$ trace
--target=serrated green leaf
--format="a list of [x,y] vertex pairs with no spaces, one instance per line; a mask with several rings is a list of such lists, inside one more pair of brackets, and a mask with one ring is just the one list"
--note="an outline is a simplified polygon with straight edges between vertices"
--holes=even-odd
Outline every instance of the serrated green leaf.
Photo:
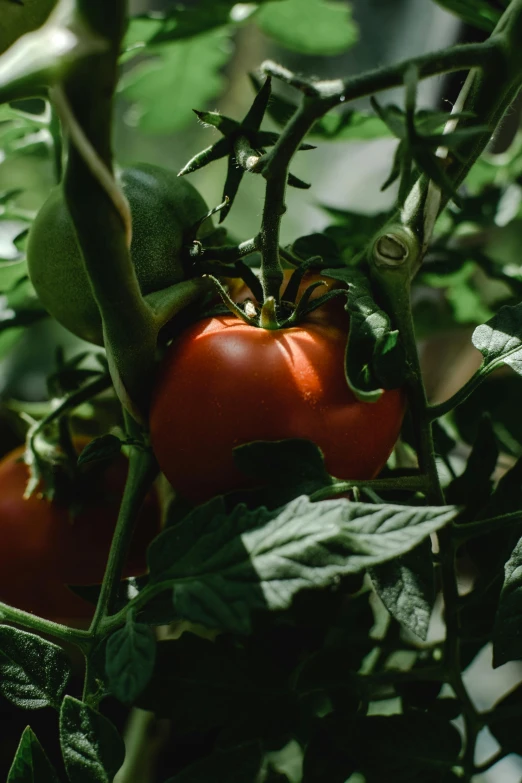
[[268,3],[261,8],[255,18],[264,33],[286,48],[308,55],[335,55],[345,51],[358,40],[358,29],[352,19],[350,7],[343,3],[332,2],[328,0],[284,0],[277,3]]
[[119,91],[128,100],[134,104],[129,115],[133,124],[148,133],[170,133],[182,129],[193,120],[193,108],[204,105],[219,94],[223,86],[223,78],[219,72],[230,56],[228,32],[217,30],[192,38],[176,41],[156,47],[154,51],[154,59],[143,62],[131,69],[120,82]]
[[518,375],[522,375],[522,303],[514,306],[503,306],[498,313],[485,324],[478,326],[473,333],[472,340],[473,344],[482,354],[484,358],[483,368],[490,370],[502,363],[511,367]]
[[60,783],[58,776],[54,768],[48,759],[43,748],[31,728],[28,726],[23,733],[14,759],[7,778],[7,783]]
[[173,585],[174,603],[180,617],[215,628],[224,628],[244,633],[250,631],[250,614],[259,609],[279,610],[287,608],[297,593],[304,589],[322,588],[332,584],[341,576],[356,573],[410,551],[429,535],[450,521],[457,514],[454,507],[420,508],[352,503],[343,499],[312,503],[305,497],[299,497],[280,510],[270,512],[263,508],[250,511],[243,505],[237,505],[230,514],[226,514],[224,502],[218,498],[193,511],[178,526],[164,531],[149,547],[148,554],[151,584]]
[[71,669],[68,657],[60,647],[31,633],[6,626],[0,626],[0,693],[19,708],[26,709],[38,709],[50,706],[59,709],[71,673]]
[[154,669],[156,650],[156,640],[152,628],[142,623],[134,622],[129,612],[127,621],[124,627],[118,630],[109,637],[106,648],[106,669],[110,691],[122,702],[132,704],[148,683]]
[[435,598],[434,574],[430,540],[426,539],[421,545],[404,555],[387,563],[371,568],[369,574],[377,593],[392,616],[403,626],[423,640],[427,638],[428,629]]
[[63,702],[60,715],[60,741],[65,767],[70,780],[76,783],[112,783],[115,775],[123,763],[125,752],[124,744],[117,730],[109,720],[87,705],[67,695]]

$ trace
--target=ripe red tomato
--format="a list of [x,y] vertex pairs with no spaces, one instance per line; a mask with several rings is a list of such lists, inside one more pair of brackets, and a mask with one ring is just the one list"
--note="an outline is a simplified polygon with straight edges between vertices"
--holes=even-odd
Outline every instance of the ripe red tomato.
[[[28,477],[28,468],[22,460],[24,448],[20,447],[11,452],[0,461],[0,601],[51,620],[72,623],[91,618],[94,611],[93,606],[68,589],[67,585],[94,585],[102,581],[127,472],[126,459],[123,455],[111,464],[99,480],[95,480],[89,487],[90,493],[88,503],[78,515],[73,517],[68,508],[35,495],[27,499],[23,499]],[[125,577],[136,576],[146,572],[145,550],[149,543],[160,531],[160,510],[156,493],[151,493],[144,504],[136,528],[124,573]],[[79,452],[89,441],[80,437],[75,443]]]
[[217,494],[250,486],[252,482],[234,466],[232,450],[235,446],[258,440],[272,441],[289,438],[308,438],[323,450],[327,470],[340,479],[371,479],[383,468],[398,436],[405,410],[405,397],[402,389],[386,391],[377,403],[363,403],[357,400],[347,385],[344,374],[344,355],[347,335],[344,329],[313,322],[287,329],[271,331],[250,326],[232,315],[201,320],[189,328],[171,344],[163,360],[152,401],[150,420],[151,443],[161,468],[175,489],[197,504]]

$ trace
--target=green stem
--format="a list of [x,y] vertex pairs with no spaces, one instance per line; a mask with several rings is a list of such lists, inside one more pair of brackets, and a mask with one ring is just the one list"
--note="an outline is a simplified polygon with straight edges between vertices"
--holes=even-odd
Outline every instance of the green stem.
[[311,494],[310,499],[315,502],[320,500],[332,498],[333,496],[345,493],[357,488],[368,488],[378,491],[391,491],[396,490],[418,492],[427,492],[429,484],[427,475],[423,474],[418,475],[369,480],[351,481],[338,481]]
[[91,646],[91,638],[88,631],[78,630],[59,623],[53,622],[0,602],[0,619],[2,623],[9,622],[28,629],[32,631],[49,635],[54,637],[62,641],[72,643],[83,650],[88,650]]
[[154,458],[151,453],[140,446],[130,446],[129,467],[127,479],[102,585],[94,617],[89,632],[95,637],[103,620],[114,611],[114,604],[133,531],[134,524],[142,504],[151,486],[152,481],[157,474],[157,466]]
[[280,300],[280,289],[283,282],[283,274],[279,252],[279,243],[281,219],[286,210],[285,198],[290,162],[306,135],[321,112],[320,104],[316,101],[304,98],[302,102],[283,131],[272,150],[263,159],[261,171],[266,180],[266,192],[259,241],[262,254],[261,276],[264,298],[273,297],[277,305]]
[[107,43],[107,47],[89,56],[66,79],[63,92],[55,89],[54,98],[68,132],[68,158],[64,184],[66,201],[72,217],[94,296],[100,310],[109,362],[116,391],[126,408],[136,416],[147,407],[155,359],[157,329],[152,312],[142,297],[129,250],[130,212],[112,175],[112,112],[113,96],[119,74],[118,59],[126,21],[126,0],[115,0],[108,6],[101,0],[79,0],[80,10],[90,28]]
[[479,521],[465,524],[455,524],[449,529],[454,540],[459,546],[468,540],[494,532],[496,532],[503,528],[512,526],[522,521],[522,510]]
[[67,395],[64,400],[43,419],[39,422],[31,432],[29,438],[29,445],[35,451],[35,439],[42,430],[65,415],[69,411],[74,409],[109,388],[111,384],[110,376],[106,375],[102,375],[91,382],[87,383],[80,389]]

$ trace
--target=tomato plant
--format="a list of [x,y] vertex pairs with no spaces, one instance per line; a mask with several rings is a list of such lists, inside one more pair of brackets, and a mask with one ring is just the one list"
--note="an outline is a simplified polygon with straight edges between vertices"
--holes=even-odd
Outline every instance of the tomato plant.
[[[122,170],[119,178],[123,192],[129,202],[133,229],[131,252],[134,268],[143,294],[149,294],[179,282],[186,277],[188,253],[183,264],[182,252],[196,236],[196,224],[207,214],[207,205],[191,183],[160,167],[149,164],[139,164]],[[65,202],[63,187],[57,186],[40,210],[29,234],[27,253],[29,275],[41,302],[53,317],[75,334],[85,340],[102,345],[103,341],[101,320],[83,263],[72,221]],[[194,236],[189,236],[190,229],[194,229]]]
[[[368,3],[363,0],[193,0],[182,4],[159,0],[0,0],[0,455],[0,710],[5,728],[0,745],[0,777],[11,783],[70,780],[97,783],[435,783],[518,783],[520,761],[522,568],[522,273],[518,258],[522,217],[521,165],[522,0],[420,0],[414,3]],[[71,433],[90,433],[78,460]]]
[[[89,619],[94,611],[92,605],[69,589],[67,585],[87,586],[100,584],[103,578],[127,472],[126,458],[122,455],[99,475],[78,475],[69,497],[69,505],[57,500],[50,501],[37,492],[28,498],[24,498],[29,474],[28,468],[23,460],[24,448],[20,447],[6,455],[0,463],[0,512],[3,546],[2,576],[0,586],[0,601],[51,620],[73,622]],[[146,571],[145,552],[147,545],[159,531],[160,511],[157,496],[152,492],[143,506],[123,573],[125,577],[142,575]],[[75,445],[79,451],[88,444],[85,439],[76,439]]]
[[386,391],[377,403],[359,402],[347,385],[344,373],[344,355],[347,337],[345,331],[333,325],[310,322],[292,328],[271,330],[253,327],[236,318],[225,316],[198,322],[173,342],[163,360],[152,401],[150,422],[151,442],[161,468],[174,487],[191,500],[201,503],[217,494],[248,486],[249,480],[235,467],[232,452],[234,447],[253,441],[273,441],[288,438],[307,438],[321,447],[329,473],[341,479],[370,479],[377,475],[385,463],[398,437],[404,413],[405,397],[401,390]]

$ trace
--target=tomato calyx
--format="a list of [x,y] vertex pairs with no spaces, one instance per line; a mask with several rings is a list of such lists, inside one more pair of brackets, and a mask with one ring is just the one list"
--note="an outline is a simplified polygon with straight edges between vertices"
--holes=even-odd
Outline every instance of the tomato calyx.
[[273,297],[268,297],[258,305],[252,299],[247,298],[242,306],[234,301],[220,281],[212,275],[207,275],[213,282],[225,306],[231,312],[250,326],[271,330],[284,329],[299,325],[309,314],[322,306],[335,297],[348,295],[348,287],[328,291],[321,296],[312,298],[313,294],[317,289],[328,285],[326,281],[317,281],[310,284],[302,293],[298,300],[299,286],[307,268],[298,268],[292,274],[279,302]]

